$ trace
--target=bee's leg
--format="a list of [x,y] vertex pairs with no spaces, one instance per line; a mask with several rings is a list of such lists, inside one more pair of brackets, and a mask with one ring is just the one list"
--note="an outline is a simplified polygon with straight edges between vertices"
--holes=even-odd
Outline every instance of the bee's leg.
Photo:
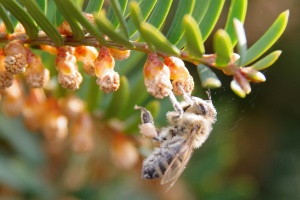
[[141,124],[139,125],[140,133],[145,136],[151,138],[155,140],[158,137],[159,131],[154,125],[153,117],[152,116],[151,112],[146,109],[146,108],[135,105],[134,109],[138,110],[137,109],[141,110]]
[[177,100],[173,92],[171,91],[169,95],[169,97],[175,111],[178,112],[178,115],[174,116],[173,119],[174,120],[181,118],[183,115],[183,109],[179,102]]
[[186,92],[185,91],[182,86],[181,84],[177,83],[177,85],[180,91],[182,92],[184,100],[191,105],[193,105],[194,102],[191,96],[191,95]]

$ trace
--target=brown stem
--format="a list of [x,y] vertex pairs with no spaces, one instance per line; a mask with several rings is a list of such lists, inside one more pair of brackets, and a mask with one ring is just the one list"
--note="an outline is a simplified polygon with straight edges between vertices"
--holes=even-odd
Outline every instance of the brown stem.
[[[224,71],[225,74],[230,75],[234,75],[235,71],[240,69],[232,61],[229,65],[225,67],[221,68],[215,65],[216,55],[214,54],[204,54],[201,58],[197,58],[191,57],[186,51],[181,51],[179,58],[183,60],[188,61],[196,65],[200,64],[200,63],[210,67],[213,67]],[[34,39],[29,39],[25,33],[21,33],[15,34],[11,36],[5,35],[7,34],[0,33],[0,43],[6,44],[15,39],[22,40],[25,44],[32,45],[48,45],[55,46],[51,39],[43,33],[40,33],[38,38]],[[73,46],[87,46],[100,47],[100,45],[94,37],[90,36],[86,36],[83,40],[79,41],[74,41],[73,37],[63,36],[64,45]],[[134,47],[129,49],[130,50],[138,51],[146,53],[150,53],[148,46],[145,42],[139,42],[131,41]],[[111,41],[107,41],[106,47],[115,48],[121,50],[126,50],[128,49],[116,43]],[[158,51],[156,52],[159,56],[163,57],[170,56]]]

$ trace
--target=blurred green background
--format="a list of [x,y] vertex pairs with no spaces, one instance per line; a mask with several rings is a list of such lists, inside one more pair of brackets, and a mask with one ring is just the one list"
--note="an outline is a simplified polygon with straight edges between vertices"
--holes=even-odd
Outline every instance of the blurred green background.
[[[62,199],[66,200],[87,199],[201,199],[217,200],[234,199],[300,199],[300,67],[298,63],[300,58],[300,0],[249,0],[245,26],[249,46],[261,36],[281,12],[290,9],[290,18],[288,26],[284,34],[270,50],[281,49],[283,52],[277,63],[263,72],[268,80],[264,83],[253,85],[251,93],[244,100],[237,97],[230,89],[230,78],[221,73],[217,72],[223,84],[221,88],[212,90],[212,98],[218,112],[218,119],[210,138],[200,149],[196,150],[181,178],[167,194],[161,189],[158,181],[148,181],[140,178],[141,161],[132,169],[119,169],[114,167],[107,156],[73,154],[68,151],[62,151],[59,158],[52,160],[43,153],[43,139],[39,135],[28,132],[23,126],[22,120],[18,118],[7,118],[0,114],[0,199]],[[195,79],[196,85],[195,96],[205,97],[205,91],[201,88],[194,66],[188,66]],[[160,114],[160,121],[164,121],[163,117],[166,111],[171,108],[167,100],[162,100],[163,108]],[[45,174],[45,169],[51,165],[55,165],[55,178]],[[211,50],[211,42],[206,43],[207,53]],[[109,154],[109,148],[105,152],[105,145],[100,147],[105,154]],[[224,27],[221,20],[218,27]],[[224,9],[224,19],[226,15],[226,9]]]

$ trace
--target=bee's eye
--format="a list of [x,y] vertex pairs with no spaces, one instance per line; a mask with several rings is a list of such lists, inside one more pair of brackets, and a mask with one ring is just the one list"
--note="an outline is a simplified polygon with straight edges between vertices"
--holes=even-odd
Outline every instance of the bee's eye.
[[208,111],[205,105],[201,103],[198,105],[198,110],[201,115],[206,115]]

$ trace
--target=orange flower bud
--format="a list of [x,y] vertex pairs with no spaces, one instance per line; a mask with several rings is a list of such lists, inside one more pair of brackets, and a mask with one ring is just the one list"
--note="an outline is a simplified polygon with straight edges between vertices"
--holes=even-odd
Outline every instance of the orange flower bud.
[[129,140],[124,134],[116,133],[113,137],[111,147],[111,153],[112,161],[114,162],[115,166],[121,169],[129,169],[131,168],[137,163],[139,155],[137,150],[132,141]]
[[90,23],[94,24],[94,18],[93,14],[83,12],[83,14]]
[[62,23],[58,28],[58,32],[63,35],[70,36],[72,36],[73,35],[72,30],[68,22],[66,20],[62,22]]
[[40,45],[40,48],[44,51],[49,53],[53,55],[56,55],[57,53],[57,48],[54,47],[49,45]]
[[92,136],[94,131],[93,124],[91,116],[87,113],[81,113],[77,119],[72,123],[70,133],[71,134],[72,146],[73,151],[80,153],[89,152],[90,152],[94,145],[93,138]]
[[73,120],[77,118],[83,113],[85,109],[85,105],[84,101],[74,95],[71,95],[65,98],[61,98],[59,101],[59,104],[62,109],[63,113],[69,118],[67,119]]
[[26,98],[22,109],[22,114],[24,118],[24,123],[27,128],[32,131],[37,131],[41,128],[42,124],[43,118],[45,115],[45,107],[46,97],[44,93],[43,89],[30,89],[29,94]]
[[2,106],[2,110],[9,116],[13,116],[11,117],[17,116],[20,114],[23,106],[24,97],[23,94],[23,89],[20,81],[15,79],[14,78],[13,84],[9,87],[2,91],[3,93]]
[[108,48],[108,49],[110,53],[114,58],[114,59],[118,60],[122,60],[127,59],[130,55],[130,50],[120,50],[113,48]]
[[99,85],[101,90],[107,93],[115,91],[119,88],[120,84],[119,75],[118,73],[114,71],[115,62],[113,57],[111,55],[106,47],[101,47],[98,56],[94,62],[95,69],[95,73],[97,77],[97,82],[95,82]]
[[20,40],[14,40],[10,42],[4,47],[4,51],[5,55],[14,55],[21,54],[26,56],[26,50],[22,41]]
[[24,72],[27,65],[26,57],[20,54],[12,56],[7,56],[4,61],[6,70],[11,73],[14,74],[19,74]]
[[164,63],[169,67],[170,71],[170,79],[174,81],[172,81],[173,91],[175,93],[173,94],[182,96],[183,95],[182,91],[178,88],[180,86],[186,93],[191,94],[194,88],[194,83],[193,78],[189,73],[189,72],[185,66],[184,62],[179,58],[175,57],[165,57],[164,59]]
[[172,85],[170,81],[170,71],[168,67],[159,60],[158,56],[154,53],[150,53],[149,55],[148,53],[148,57],[144,66],[144,72],[145,84],[148,92],[152,95],[157,98],[163,98],[166,96],[168,96],[172,89]]
[[6,57],[4,60],[5,67],[7,71],[13,74],[19,74],[25,71],[25,69],[27,66],[26,54],[26,50],[22,41],[18,40],[14,40],[10,42],[4,47],[4,52],[6,56]]
[[48,113],[43,116],[42,131],[45,136],[48,140],[53,140],[51,141],[59,142],[65,139],[67,135],[68,131],[68,120],[66,116],[62,114],[62,112],[56,100],[54,99],[48,98],[45,105],[44,113]]
[[48,83],[50,78],[50,74],[48,69],[45,69],[42,61],[40,57],[36,55],[29,49],[27,49],[27,58],[28,66],[24,74],[26,81],[29,87],[36,88],[45,86]]
[[[70,36],[72,36],[73,35],[72,30],[68,22],[65,20],[58,28],[58,32],[63,35]],[[87,20],[93,24],[94,24],[94,18],[92,14],[88,13],[83,13],[83,14],[87,19]]]
[[0,33],[5,33],[6,32],[6,28],[4,23],[1,21],[0,26]]
[[82,81],[82,77],[80,73],[78,72],[78,68],[76,62],[77,62],[76,57],[72,54],[75,52],[75,48],[65,46],[67,47],[62,47],[58,48],[58,52],[55,63],[56,63],[56,67],[58,71],[58,81],[62,86],[63,87],[72,90],[74,90],[78,89]]
[[26,33],[26,31],[24,27],[21,23],[18,22],[15,28],[14,34],[19,33]]
[[13,74],[12,74],[5,69],[4,65],[4,61],[5,57],[4,53],[2,49],[0,49],[0,90],[10,87],[13,83]]
[[86,73],[92,76],[95,76],[95,72],[94,61],[97,57],[98,56],[98,52],[96,48],[95,47],[85,46],[77,46],[75,50],[75,54],[74,54],[78,61],[81,61],[83,64],[83,68]]
[[58,83],[62,85],[62,87],[66,88],[67,89],[73,90],[77,90],[79,87],[82,81],[82,77],[80,73],[76,70],[73,70],[72,67],[74,66],[70,65],[66,65],[68,64],[64,65],[64,71],[69,71],[66,73],[59,73],[58,76]]

